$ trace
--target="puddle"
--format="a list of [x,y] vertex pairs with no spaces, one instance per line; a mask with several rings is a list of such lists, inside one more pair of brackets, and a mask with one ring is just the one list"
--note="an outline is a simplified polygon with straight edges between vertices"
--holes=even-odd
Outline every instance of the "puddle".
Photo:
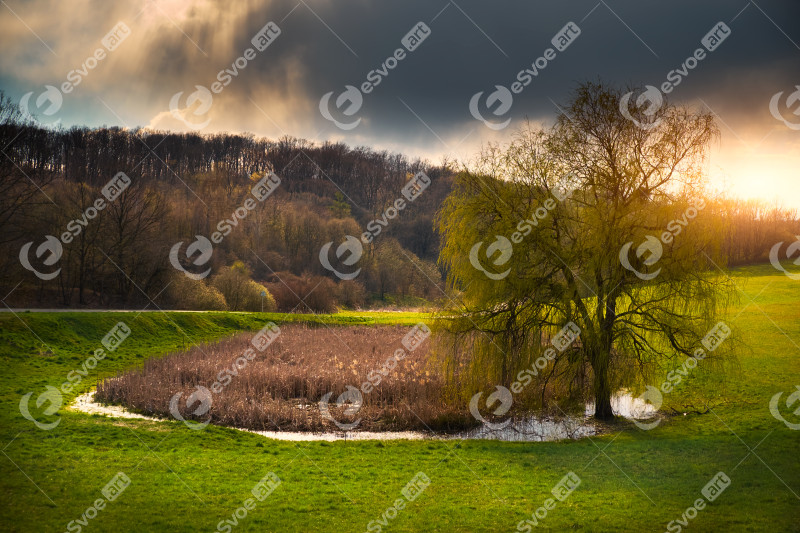
[[[323,433],[280,431],[260,431],[241,428],[233,428],[277,440],[292,441],[323,441],[372,440],[463,440],[486,439],[506,441],[514,441],[539,442],[581,438],[598,434],[600,429],[587,418],[594,413],[594,404],[586,404],[586,418],[575,417],[553,418],[528,417],[512,420],[502,427],[485,425],[471,430],[453,434],[435,434],[417,431],[381,432],[358,431],[352,432],[327,432]],[[116,418],[139,419],[155,421],[163,421],[164,419],[134,413],[121,406],[100,404],[94,401],[95,390],[77,397],[69,409],[88,414],[96,414]],[[655,412],[653,406],[626,392],[622,391],[612,398],[611,404],[615,414],[628,418],[648,418]]]
[[508,441],[531,441],[536,442],[575,439],[596,435],[598,431],[597,427],[584,419],[572,417],[553,419],[530,417],[513,420],[504,428],[492,428],[486,425],[469,431],[458,434],[455,438],[464,439],[486,439]]
[[428,433],[412,431],[394,432],[369,432],[365,431],[328,433],[298,432],[274,431],[260,431],[237,428],[237,429],[261,435],[272,439],[290,441],[327,441],[372,440],[433,440],[447,438],[434,435]]
[[[260,431],[242,428],[232,428],[239,430],[257,434],[271,439],[291,441],[317,441],[362,440],[418,440],[438,438],[427,433],[411,431],[393,432],[346,432],[324,433],[277,431]],[[165,421],[163,419],[132,412],[123,407],[115,405],[106,405],[96,402],[94,398],[95,390],[77,397],[68,409],[88,414],[95,414],[107,416],[114,418],[139,419],[154,421]]]
[[[614,395],[611,399],[611,404],[614,414],[629,419],[637,419],[650,418],[655,414],[656,410],[652,404],[646,402],[639,397],[632,396],[628,391],[623,389]],[[590,416],[594,414],[595,404],[593,402],[586,405],[585,416]]]
[[98,414],[118,418],[157,420],[159,419],[132,412],[120,406],[112,405],[103,405],[94,401],[95,390],[82,395],[78,396],[68,409],[88,414]]

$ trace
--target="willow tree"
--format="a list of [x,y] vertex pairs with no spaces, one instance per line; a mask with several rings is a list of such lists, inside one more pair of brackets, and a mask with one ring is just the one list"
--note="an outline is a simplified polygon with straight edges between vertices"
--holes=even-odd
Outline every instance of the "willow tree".
[[[718,133],[712,115],[666,104],[654,114],[642,109],[629,109],[638,125],[619,112],[624,91],[592,83],[579,86],[552,126],[544,129],[528,125],[517,131],[509,145],[485,147],[475,163],[459,175],[436,220],[443,240],[440,261],[447,269],[449,283],[459,292],[458,305],[446,312],[447,349],[441,349],[447,374],[466,388],[501,383],[516,393],[524,386],[541,393],[543,403],[547,386],[554,393],[594,397],[596,418],[612,418],[611,397],[615,388],[644,380],[667,359],[693,356],[725,307],[732,288],[715,269],[723,266],[711,198],[707,197],[703,168],[709,144]],[[557,332],[571,322],[580,330],[579,338],[549,352],[545,349]],[[526,368],[538,368],[520,382]]]

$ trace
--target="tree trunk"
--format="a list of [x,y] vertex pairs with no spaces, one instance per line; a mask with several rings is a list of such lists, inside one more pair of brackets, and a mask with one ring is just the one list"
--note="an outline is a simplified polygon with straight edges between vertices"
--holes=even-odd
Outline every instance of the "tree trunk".
[[595,409],[594,416],[599,420],[610,420],[614,418],[610,400],[611,396],[609,391],[604,392],[596,388],[595,393]]
[[594,376],[594,386],[595,408],[594,416],[599,420],[612,420],[614,416],[611,405],[611,395],[612,393],[608,378],[608,366],[609,354],[597,354],[592,361],[592,365]]

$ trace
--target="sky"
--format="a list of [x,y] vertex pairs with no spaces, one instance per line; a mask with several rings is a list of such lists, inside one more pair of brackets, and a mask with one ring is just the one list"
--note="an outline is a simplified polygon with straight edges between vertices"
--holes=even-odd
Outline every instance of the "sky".
[[713,144],[707,170],[714,187],[742,197],[757,197],[800,210],[800,3],[794,0],[624,1],[544,1],[356,0],[321,1],[305,0],[117,0],[1,0],[0,13],[0,89],[43,125],[145,127],[177,131],[249,133],[275,139],[287,134],[316,142],[337,141],[400,152],[437,163],[445,159],[468,162],[486,142],[507,142],[522,121],[550,124],[577,83],[599,80],[625,87],[653,87],[631,95],[631,101],[654,106],[660,99],[715,113],[722,136]]

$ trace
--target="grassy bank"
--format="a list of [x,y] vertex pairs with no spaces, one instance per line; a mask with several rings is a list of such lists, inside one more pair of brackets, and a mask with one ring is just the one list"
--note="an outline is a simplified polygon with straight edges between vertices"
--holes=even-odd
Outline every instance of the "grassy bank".
[[[729,488],[688,521],[687,531],[800,531],[800,431],[793,431],[769,414],[770,397],[800,385],[800,283],[760,266],[736,273],[744,295],[727,320],[741,331],[748,346],[725,379],[694,373],[666,404],[679,406],[700,397],[712,400],[713,412],[671,417],[649,432],[626,426],[604,437],[557,443],[501,443],[485,441],[286,443],[215,426],[194,432],[178,421],[157,422],[109,419],[63,410],[41,419],[61,419],[56,429],[41,431],[20,414],[20,397],[31,391],[34,399],[48,385],[57,387],[101,345],[101,338],[120,320],[130,326],[130,336],[101,362],[64,400],[92,387],[97,378],[139,365],[147,358],[243,330],[258,330],[267,319],[282,323],[310,319],[295,315],[220,313],[108,313],[0,314],[1,391],[0,528],[9,531],[68,531],[101,495],[101,491],[118,471],[127,474],[131,483],[124,492],[81,526],[82,531],[213,531],[226,518],[232,531],[465,531],[514,530],[550,497],[552,487],[570,471],[582,480],[573,494],[548,511],[535,529],[598,531],[665,531],[669,521],[678,520],[701,495],[701,489],[721,470],[732,479]],[[422,317],[412,313],[346,313],[312,318],[330,324],[415,324]],[[236,516],[256,483],[272,471],[283,481],[269,497]],[[413,502],[405,500],[401,492],[418,472],[426,473],[431,483]],[[398,498],[406,501],[401,510],[389,510]]]

